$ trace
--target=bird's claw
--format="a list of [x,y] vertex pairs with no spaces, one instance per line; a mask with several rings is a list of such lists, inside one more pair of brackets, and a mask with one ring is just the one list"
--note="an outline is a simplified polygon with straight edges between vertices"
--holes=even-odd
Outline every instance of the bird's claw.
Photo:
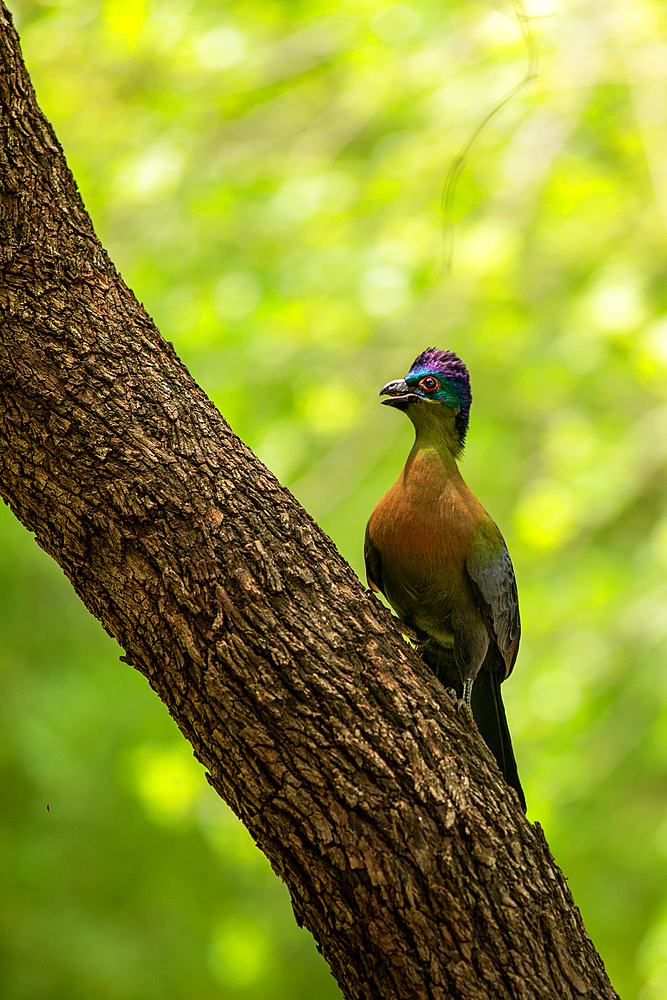
[[456,706],[458,701],[457,691],[452,687],[445,688],[445,692],[454,703]]
[[462,697],[463,698],[457,698],[455,703],[457,712],[459,715],[464,714],[471,717],[472,712],[471,707],[468,703],[466,699]]

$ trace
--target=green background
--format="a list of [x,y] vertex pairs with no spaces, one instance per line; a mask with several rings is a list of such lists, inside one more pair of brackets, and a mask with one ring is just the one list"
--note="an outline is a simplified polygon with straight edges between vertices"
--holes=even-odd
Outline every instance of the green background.
[[[380,385],[405,374],[415,354],[431,344],[456,350],[469,365],[475,398],[463,473],[506,536],[518,577],[524,632],[519,662],[504,693],[531,818],[540,821],[623,1000],[667,997],[667,235],[667,11],[653,0],[535,1],[528,7],[539,52],[539,76],[488,125],[471,152],[457,192],[453,270],[445,276],[439,200],[447,169],[473,128],[526,71],[526,52],[513,11],[474,1],[383,5],[377,0],[250,0],[222,5],[211,0],[68,0],[46,3],[11,2],[40,104],[55,126],[97,230],[120,272],[233,427],[310,511],[361,575],[364,521],[401,467],[412,437],[405,417],[377,405]],[[15,1000],[259,1000],[340,996],[308,933],[295,928],[286,891],[229,810],[213,795],[167,712],[79,603],[58,569],[4,508],[0,520],[0,995]]]

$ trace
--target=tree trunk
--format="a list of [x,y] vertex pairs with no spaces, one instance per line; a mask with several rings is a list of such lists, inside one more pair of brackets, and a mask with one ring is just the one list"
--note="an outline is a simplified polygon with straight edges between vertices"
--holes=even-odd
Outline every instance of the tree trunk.
[[8,11],[0,4],[0,491],[18,518],[62,567],[81,598],[163,700],[209,774],[209,781],[240,817],[290,891],[297,920],[312,931],[346,997],[376,1000],[616,997],[559,870],[555,866],[540,828],[529,824],[470,721],[457,717],[438,683],[402,639],[390,615],[364,589],[328,538],[234,434],[128,290],[97,240],[53,131],[37,107]]

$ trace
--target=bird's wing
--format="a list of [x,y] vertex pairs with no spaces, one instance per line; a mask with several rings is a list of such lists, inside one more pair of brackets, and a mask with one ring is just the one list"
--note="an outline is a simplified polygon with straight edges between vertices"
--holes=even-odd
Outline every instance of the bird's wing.
[[377,593],[384,593],[380,553],[375,546],[370,536],[369,526],[367,525],[364,544],[364,553],[366,572],[370,589]]
[[512,564],[506,544],[495,524],[491,522],[480,526],[473,536],[470,552],[466,560],[466,567],[489,630],[495,639],[506,665],[505,677],[509,676],[516,660],[521,632],[517,588]]

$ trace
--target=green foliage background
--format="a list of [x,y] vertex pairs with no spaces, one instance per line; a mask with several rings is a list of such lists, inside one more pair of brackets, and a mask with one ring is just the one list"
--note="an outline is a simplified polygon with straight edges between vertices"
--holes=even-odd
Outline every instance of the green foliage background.
[[[526,52],[513,13],[473,0],[384,5],[381,0],[240,0],[223,5],[209,0],[12,0],[38,99],[57,131],[96,227],[119,270],[232,425],[325,528],[361,575],[363,530],[368,513],[399,471],[411,440],[407,420],[378,406],[378,387],[405,373],[415,353],[432,344],[457,350],[470,367],[475,400],[463,474],[504,531],[517,570],[524,626],[521,656],[505,695],[531,818],[540,821],[623,1000],[667,997],[667,283],[667,11],[655,0],[533,0],[528,8],[540,53],[539,77],[490,124],[474,148],[458,189],[454,270],[444,281],[439,198],[449,164],[485,112],[525,73]],[[341,995],[307,934],[295,928],[286,892],[229,810],[216,799],[164,709],[78,602],[59,570],[5,510],[0,513],[0,995],[14,1000],[323,999]]]

